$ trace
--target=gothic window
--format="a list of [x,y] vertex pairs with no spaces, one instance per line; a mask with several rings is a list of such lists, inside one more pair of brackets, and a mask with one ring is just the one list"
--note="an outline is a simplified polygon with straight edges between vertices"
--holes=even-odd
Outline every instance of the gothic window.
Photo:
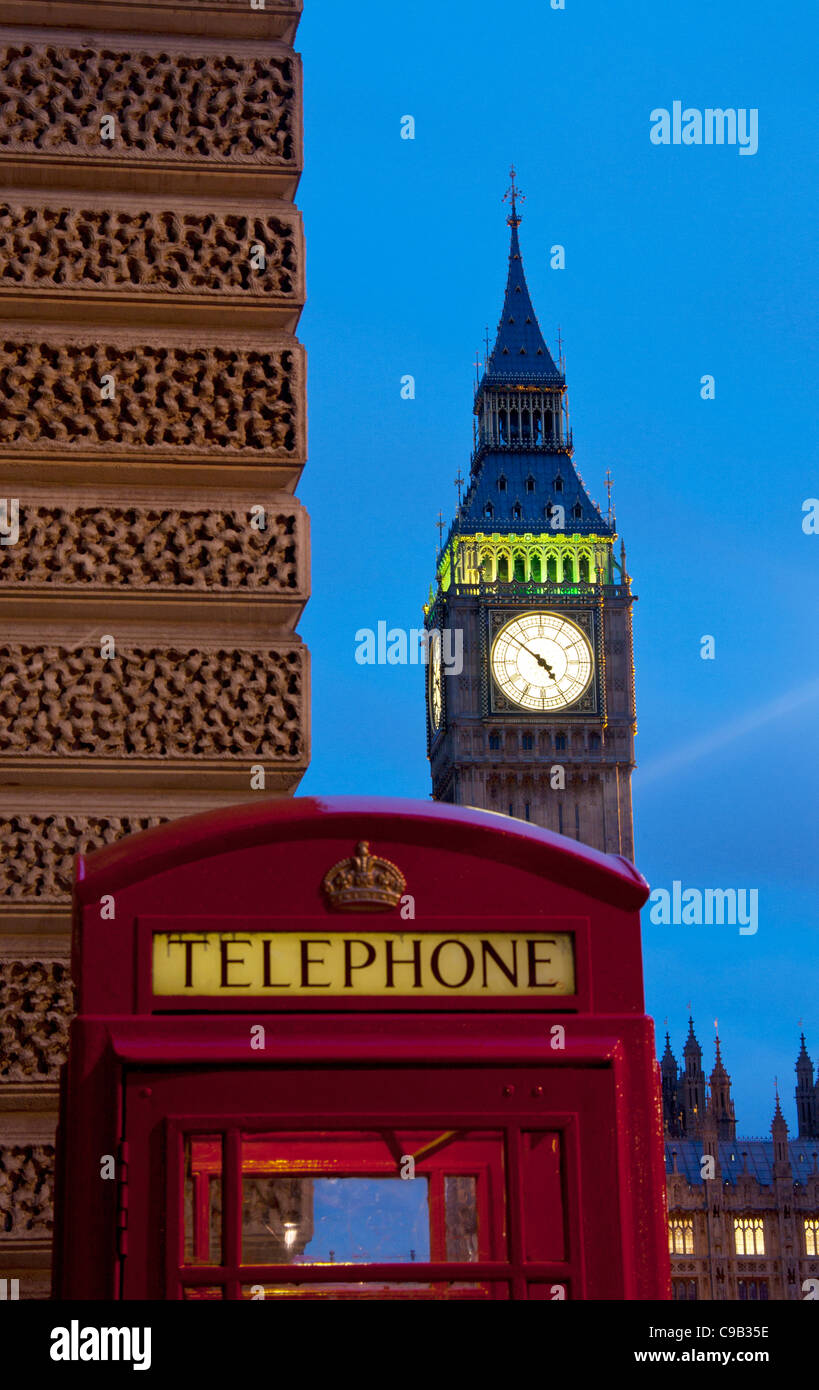
[[668,1226],[668,1243],[669,1253],[673,1255],[689,1255],[694,1253],[693,1218],[673,1214],[669,1217]]
[[556,493],[563,493],[563,482],[562,478],[558,476],[554,480],[553,486]]
[[582,505],[578,503],[573,506],[573,517],[578,520],[582,518]]
[[530,494],[534,493],[536,485],[534,477],[529,474],[525,481],[526,492]]
[[513,519],[517,520],[521,520],[522,516],[522,509],[520,504],[516,503],[513,507],[512,511]]
[[682,1301],[694,1300],[698,1299],[697,1279],[672,1279],[672,1298],[676,1301]]
[[490,751],[500,751],[500,733],[491,733],[489,736],[489,747]]
[[498,488],[499,492],[505,492],[507,489],[507,478],[503,475],[498,476]]
[[514,581],[520,583],[524,583],[526,579],[525,572],[525,565],[523,557],[519,556],[515,558],[514,565]]
[[601,746],[601,735],[593,731],[589,737],[589,747],[591,751],[599,751]]
[[819,1218],[804,1218],[805,1244],[806,1255],[816,1257],[819,1253]]
[[567,737],[565,733],[557,733],[554,737],[554,747],[556,751],[565,751],[567,747]]
[[532,751],[534,743],[533,735],[529,733],[522,734],[522,747],[523,751]]
[[764,1226],[762,1218],[746,1217],[734,1218],[735,1254],[744,1256],[765,1255]]
[[530,821],[530,803],[526,801],[525,806],[525,817],[526,821]]
[[[544,413],[544,431],[546,435],[551,435],[553,428],[553,414],[551,410],[546,410]],[[562,490],[562,481],[561,484],[561,488],[557,490]]]
[[580,581],[589,581],[589,560],[585,557],[581,556],[579,562],[578,571]]
[[485,507],[484,512],[485,517],[491,520],[494,515],[494,508],[492,502],[487,502]]
[[513,808],[513,804],[511,801],[509,804],[509,811],[508,813],[511,818],[514,814]]
[[742,1301],[767,1301],[769,1296],[767,1279],[754,1279],[740,1278],[737,1282],[738,1299]]

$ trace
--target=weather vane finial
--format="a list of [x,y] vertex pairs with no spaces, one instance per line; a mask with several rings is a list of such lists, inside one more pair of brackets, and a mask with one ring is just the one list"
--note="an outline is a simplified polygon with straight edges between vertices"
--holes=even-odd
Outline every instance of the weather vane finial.
[[510,168],[511,185],[504,196],[503,202],[510,201],[511,209],[507,222],[510,227],[516,227],[520,225],[521,219],[517,211],[517,203],[525,201],[525,196],[520,190],[516,183],[516,170],[513,164]]

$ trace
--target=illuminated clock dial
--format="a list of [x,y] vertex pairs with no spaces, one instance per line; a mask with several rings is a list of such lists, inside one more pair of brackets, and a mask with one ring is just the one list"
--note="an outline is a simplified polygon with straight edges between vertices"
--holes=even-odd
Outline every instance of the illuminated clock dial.
[[593,653],[588,638],[575,623],[555,612],[528,612],[506,623],[495,639],[491,652],[491,669],[495,682],[509,701],[522,708],[538,712],[561,709],[576,702],[589,686],[593,673]]
[[440,728],[442,717],[443,676],[440,639],[434,639],[430,641],[429,652],[428,677],[428,700],[430,724],[434,734]]

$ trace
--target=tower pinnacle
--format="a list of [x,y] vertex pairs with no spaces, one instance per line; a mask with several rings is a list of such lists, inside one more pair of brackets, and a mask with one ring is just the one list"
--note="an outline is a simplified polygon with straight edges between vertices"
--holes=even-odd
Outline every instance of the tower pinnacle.
[[520,224],[522,219],[517,212],[517,203],[525,201],[525,196],[516,184],[516,170],[513,164],[510,169],[511,186],[504,195],[503,202],[510,202],[510,212],[506,222],[510,227],[517,228]]

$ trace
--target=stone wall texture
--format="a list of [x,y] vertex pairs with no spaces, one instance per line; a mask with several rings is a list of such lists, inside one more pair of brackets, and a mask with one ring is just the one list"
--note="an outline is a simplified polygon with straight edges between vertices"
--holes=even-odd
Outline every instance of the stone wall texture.
[[58,1075],[67,1055],[74,996],[70,965],[70,903],[76,857],[195,810],[294,792],[309,762],[309,658],[296,628],[309,592],[309,526],[295,492],[306,457],[305,362],[296,331],[304,297],[303,234],[296,198],[302,159],[301,61],[293,46],[302,0],[271,0],[259,11],[243,0],[0,0],[0,883],[0,1275],[19,1278],[21,1299],[48,1294]]

